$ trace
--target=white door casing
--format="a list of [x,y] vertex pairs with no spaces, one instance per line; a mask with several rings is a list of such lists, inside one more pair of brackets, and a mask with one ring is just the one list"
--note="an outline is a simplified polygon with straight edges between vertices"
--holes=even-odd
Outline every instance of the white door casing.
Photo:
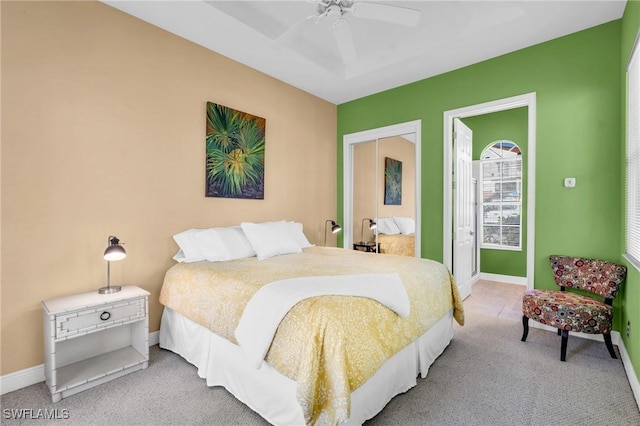
[[472,130],[456,117],[454,121],[454,157],[455,168],[453,180],[454,206],[453,210],[454,230],[454,245],[453,274],[462,297],[468,296],[471,292],[473,276],[474,234],[474,219],[475,213],[472,180]]
[[451,271],[454,262],[453,237],[453,193],[452,189],[453,175],[453,122],[455,118],[463,118],[476,116],[523,107],[527,107],[528,120],[527,139],[527,265],[527,289],[534,289],[535,257],[535,184],[536,164],[535,160],[536,146],[536,92],[524,94],[443,112],[443,138],[444,146],[443,169],[443,262]]

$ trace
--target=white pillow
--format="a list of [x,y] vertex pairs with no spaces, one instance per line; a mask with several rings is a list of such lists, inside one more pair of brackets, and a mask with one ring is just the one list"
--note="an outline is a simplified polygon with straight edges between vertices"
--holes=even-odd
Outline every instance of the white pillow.
[[295,253],[301,253],[302,249],[300,244],[294,237],[289,224],[283,220],[276,222],[252,223],[245,222],[241,223],[241,227],[256,253],[258,260],[263,260],[277,255]]
[[173,259],[179,262],[193,262],[205,260],[214,262],[246,258],[255,256],[256,254],[241,228],[238,226],[233,227],[201,229],[191,229],[175,235],[173,237],[180,249]]
[[173,236],[174,240],[180,248],[180,250],[173,258],[179,262],[193,262],[205,260],[205,258],[199,248],[199,245],[195,238],[198,233],[202,231],[201,229],[190,229],[174,235]]
[[231,260],[252,257],[256,256],[256,252],[240,226],[232,226],[234,227],[219,228],[215,228],[218,237],[224,248],[224,256],[223,260]]
[[173,260],[177,261],[178,262],[185,262],[187,259],[182,250],[183,249],[179,249],[179,251],[173,256]]
[[303,231],[303,224],[296,222],[286,222],[289,226],[292,236],[299,244],[301,248],[306,248],[314,246],[308,241]]
[[393,219],[402,234],[415,234],[415,222],[413,218],[409,217],[395,217],[394,215]]
[[395,222],[391,216],[387,218],[379,218],[376,220],[377,226],[376,228],[377,232],[390,235],[399,234],[400,230]]

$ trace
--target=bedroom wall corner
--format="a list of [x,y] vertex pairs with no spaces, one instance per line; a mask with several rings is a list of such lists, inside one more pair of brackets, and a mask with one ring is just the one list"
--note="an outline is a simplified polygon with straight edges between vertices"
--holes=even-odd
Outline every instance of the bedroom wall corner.
[[[620,119],[621,134],[623,138],[621,142],[622,148],[619,159],[619,178],[621,183],[620,188],[621,209],[620,224],[620,233],[624,237],[626,233],[626,210],[625,199],[626,159],[627,111],[627,86],[626,73],[633,46],[640,34],[640,1],[627,1],[621,27],[621,60],[620,64],[621,76],[620,80],[621,104],[622,113]],[[632,387],[637,401],[640,406],[640,352],[640,333],[638,332],[640,324],[640,309],[638,309],[640,301],[640,271],[621,256],[621,260],[628,268],[627,277],[621,291],[621,295],[624,301],[620,315],[616,314],[619,324],[620,333],[630,361],[636,374],[635,387],[632,381]],[[623,237],[620,253],[626,253],[625,240]],[[628,337],[625,331],[628,323],[631,327],[631,331]]]
[[[2,35],[1,116],[1,247],[12,247],[0,258],[1,302],[1,376],[43,363],[42,299],[98,290],[106,281],[106,265],[102,257],[109,235],[117,235],[125,245],[129,257],[111,265],[112,283],[137,285],[150,291],[150,332],[158,330],[162,306],[157,302],[163,278],[178,248],[170,236],[185,229],[235,225],[243,221],[293,220],[301,222],[311,243],[323,243],[324,220],[334,217],[337,207],[336,106],[137,19],[100,2],[0,2]],[[205,198],[205,105],[208,100],[266,119],[265,200]]]

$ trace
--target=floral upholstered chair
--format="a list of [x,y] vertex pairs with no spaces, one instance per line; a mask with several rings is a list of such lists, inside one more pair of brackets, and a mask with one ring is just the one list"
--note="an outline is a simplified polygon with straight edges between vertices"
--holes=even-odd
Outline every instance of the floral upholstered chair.
[[[612,303],[617,294],[619,287],[626,275],[626,266],[600,260],[556,255],[549,256],[555,281],[562,291],[546,290],[529,290],[524,293],[522,309],[523,335],[520,341],[526,341],[528,333],[528,320],[530,319],[559,329],[557,334],[562,336],[561,345],[561,361],[565,361],[568,336],[569,331],[593,334],[603,334],[604,340],[612,358],[617,358],[611,340],[612,320],[613,316]],[[565,291],[566,287],[583,290],[601,296],[604,300],[589,296]]]

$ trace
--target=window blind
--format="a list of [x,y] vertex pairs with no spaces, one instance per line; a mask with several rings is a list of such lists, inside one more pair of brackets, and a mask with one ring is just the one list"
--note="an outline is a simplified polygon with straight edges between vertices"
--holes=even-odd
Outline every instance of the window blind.
[[626,257],[640,269],[640,63],[638,42],[637,41],[632,52],[627,71],[627,158],[626,195]]

